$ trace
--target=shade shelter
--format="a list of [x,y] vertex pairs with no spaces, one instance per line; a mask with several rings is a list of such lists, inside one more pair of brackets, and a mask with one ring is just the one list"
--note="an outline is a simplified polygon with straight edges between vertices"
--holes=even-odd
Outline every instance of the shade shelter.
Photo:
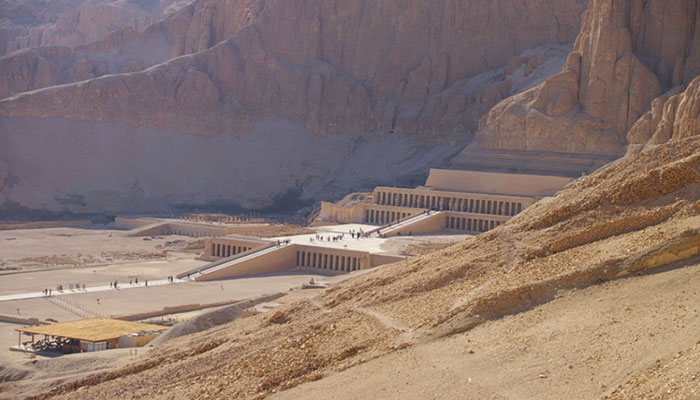
[[[104,318],[92,318],[76,321],[38,326],[33,326],[15,329],[19,332],[18,346],[30,345],[36,350],[49,350],[60,351],[65,353],[97,351],[122,347],[139,347],[144,345],[168,328],[158,325]],[[21,337],[23,333],[32,335],[31,342],[22,343]],[[35,335],[43,335],[44,339],[35,343]]]

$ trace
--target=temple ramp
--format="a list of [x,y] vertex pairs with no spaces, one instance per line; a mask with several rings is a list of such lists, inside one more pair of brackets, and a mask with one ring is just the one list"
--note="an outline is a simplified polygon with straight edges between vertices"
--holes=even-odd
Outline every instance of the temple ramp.
[[229,259],[210,264],[194,272],[183,274],[191,279],[199,281],[204,281],[233,278],[242,276],[285,271],[296,267],[296,251],[294,245],[284,245],[280,247],[273,245],[251,250]]
[[127,232],[127,236],[133,237],[144,236],[148,236],[163,235],[167,234],[169,228],[168,223],[162,222],[156,222],[149,224],[145,225],[132,229]]
[[436,232],[444,230],[446,225],[446,213],[439,211],[431,211],[428,213],[420,213],[394,223],[385,226],[377,230],[375,234],[382,237],[401,236],[407,236],[415,234]]

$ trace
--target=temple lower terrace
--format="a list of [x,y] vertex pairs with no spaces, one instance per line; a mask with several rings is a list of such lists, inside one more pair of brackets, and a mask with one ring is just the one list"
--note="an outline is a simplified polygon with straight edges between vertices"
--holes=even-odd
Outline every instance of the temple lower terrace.
[[[320,217],[323,221],[366,223],[383,225],[378,231],[383,235],[399,235],[445,231],[461,232],[476,234],[490,230],[502,224],[541,198],[552,195],[573,180],[567,177],[455,170],[431,169],[425,186],[414,188],[399,188],[380,186],[374,189],[371,202],[363,202],[347,206],[337,206],[333,203],[323,202]],[[403,229],[396,229],[397,223]]]
[[200,258],[206,260],[213,260],[211,264],[177,275],[181,279],[193,279],[199,281],[230,278],[263,273],[276,273],[292,270],[303,270],[328,274],[335,274],[367,269],[381,265],[402,260],[404,258],[383,249],[388,239],[381,237],[377,226],[364,224],[352,224],[317,228],[317,233],[274,238],[266,240],[237,236],[211,238],[206,241],[204,253]]

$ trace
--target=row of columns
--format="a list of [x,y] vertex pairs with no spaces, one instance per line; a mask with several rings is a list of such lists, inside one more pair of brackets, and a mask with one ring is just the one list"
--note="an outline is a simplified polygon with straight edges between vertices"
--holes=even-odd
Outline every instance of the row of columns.
[[360,257],[346,256],[305,251],[296,251],[296,265],[300,267],[309,267],[321,269],[348,272],[361,269],[360,263],[361,263]]
[[246,251],[251,250],[251,247],[222,244],[216,243],[212,243],[211,249],[212,253],[211,256],[220,257],[229,257],[240,253]]
[[395,211],[375,210],[369,209],[365,211],[365,221],[369,223],[378,224],[385,224],[392,223],[398,220],[408,217],[410,213]]
[[485,219],[474,218],[458,217],[447,217],[447,228],[450,229],[460,230],[472,232],[484,232],[494,228],[502,224],[502,222],[500,221]]
[[168,230],[165,235],[178,235],[192,237],[198,238],[199,237],[212,237],[217,235],[212,234],[208,234],[196,232],[187,232],[179,230]]
[[449,197],[433,195],[402,193],[383,191],[377,191],[375,197],[375,203],[381,205],[385,205],[401,207],[426,208],[436,210],[444,210],[499,215],[513,216],[521,212],[523,208],[523,203],[516,201],[491,200],[471,198]]

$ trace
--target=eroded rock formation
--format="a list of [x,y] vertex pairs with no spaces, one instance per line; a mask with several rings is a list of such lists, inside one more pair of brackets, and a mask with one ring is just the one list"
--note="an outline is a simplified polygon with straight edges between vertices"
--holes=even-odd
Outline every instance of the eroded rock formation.
[[482,123],[476,137],[480,145],[487,148],[609,154],[621,154],[625,151],[627,132],[649,108],[653,99],[675,86],[688,84],[698,73],[700,44],[700,2],[695,0],[663,1],[626,0],[622,1],[593,0],[583,16],[581,30],[566,64],[559,73],[535,88],[505,100],[492,109]]
[[641,150],[646,146],[661,144],[671,140],[677,140],[700,134],[700,77],[696,77],[684,90],[679,86],[652,101],[651,109],[636,122],[629,131],[627,137],[629,144],[628,153],[635,153]]

